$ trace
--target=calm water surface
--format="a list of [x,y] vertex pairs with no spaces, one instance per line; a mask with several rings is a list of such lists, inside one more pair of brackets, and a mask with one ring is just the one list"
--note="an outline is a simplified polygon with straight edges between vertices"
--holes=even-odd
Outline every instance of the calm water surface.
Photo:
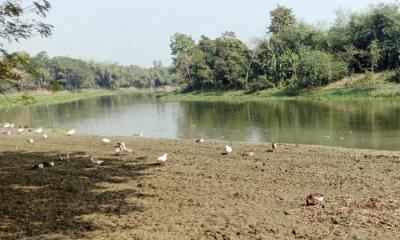
[[162,138],[211,138],[229,140],[237,140],[255,143],[269,142],[273,141],[291,143],[317,144],[361,148],[400,150],[400,105],[398,101],[323,102],[285,101],[270,101],[230,103],[224,102],[164,102],[151,95],[119,95],[93,98],[65,104],[45,106],[19,108],[0,111],[0,122],[10,121],[18,125],[28,125],[37,127],[74,128],[80,133],[103,135],[120,135],[129,136],[143,131],[144,136]]

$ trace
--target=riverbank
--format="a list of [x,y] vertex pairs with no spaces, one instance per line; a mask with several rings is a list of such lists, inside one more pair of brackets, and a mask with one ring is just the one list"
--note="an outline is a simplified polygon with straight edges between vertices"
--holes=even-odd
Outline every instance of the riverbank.
[[363,74],[350,77],[333,83],[327,86],[306,90],[301,90],[293,88],[282,87],[263,90],[252,93],[244,90],[232,90],[226,91],[222,90],[202,91],[168,93],[163,99],[178,101],[241,101],[274,100],[300,100],[323,101],[337,101],[360,100],[372,100],[395,99],[400,99],[400,84],[398,84],[386,81],[388,73],[384,73],[382,74],[377,74],[373,79],[369,79]]
[[[211,140],[206,139],[204,143],[197,143],[193,140],[150,139],[138,137],[110,137],[112,143],[103,143],[100,136],[66,136],[58,134],[49,134],[47,140],[31,132],[23,134],[0,135],[0,239],[30,239],[222,239],[289,239],[294,238],[317,239],[397,239],[400,233],[400,183],[398,175],[400,168],[400,152],[365,150],[289,144],[282,144],[272,152],[269,144],[252,144]],[[319,192],[325,194],[324,206],[305,206],[305,196],[312,192]],[[134,152],[115,156],[113,144],[117,141],[124,141]],[[55,167],[32,170],[31,165],[45,161],[55,161]],[[164,165],[158,165],[155,158],[164,153],[169,153],[169,161]],[[233,155],[221,155],[225,145],[233,146]],[[91,162],[89,155],[104,161],[104,165],[97,165]],[[255,152],[254,156],[241,156],[245,150]],[[67,153],[70,160],[60,160],[60,155],[65,159]],[[31,137],[35,143],[27,142]]]
[[65,103],[94,97],[105,96],[109,96],[121,94],[139,94],[152,93],[163,92],[166,90],[160,89],[146,89],[126,88],[124,89],[117,89],[113,90],[103,89],[86,89],[80,90],[76,92],[70,91],[60,91],[56,92],[46,91],[31,91],[23,93],[7,94],[0,97],[0,109],[4,109],[8,108],[24,106],[45,105]]

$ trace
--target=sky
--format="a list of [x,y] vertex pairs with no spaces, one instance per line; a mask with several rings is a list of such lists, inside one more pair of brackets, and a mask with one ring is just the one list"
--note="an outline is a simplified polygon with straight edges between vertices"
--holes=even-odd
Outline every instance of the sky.
[[55,26],[52,37],[46,39],[38,37],[16,43],[5,44],[12,51],[26,51],[31,54],[35,54],[41,51],[45,51],[51,56],[66,56],[88,60],[93,60],[103,62],[114,62],[125,65],[151,66],[154,60],[161,60],[165,66],[171,64],[171,58],[169,45],[171,37],[176,31],[190,35],[197,40],[202,34],[214,39],[226,31],[233,31],[243,42],[248,43],[255,37],[259,37],[264,34],[269,23],[269,12],[275,8],[277,4],[292,8],[297,18],[309,23],[329,25],[335,18],[335,9],[343,8],[355,11],[364,10],[371,4],[382,2],[389,3],[398,2],[391,0],[287,0],[281,1],[265,0],[147,0],[53,0],[49,0],[53,7],[44,21]]

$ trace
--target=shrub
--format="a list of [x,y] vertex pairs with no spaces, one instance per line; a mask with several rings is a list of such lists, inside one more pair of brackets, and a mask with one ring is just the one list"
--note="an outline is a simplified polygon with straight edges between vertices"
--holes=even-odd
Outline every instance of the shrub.
[[395,70],[394,70],[388,79],[389,81],[397,83],[400,83],[400,68],[399,68]]
[[265,89],[269,88],[273,88],[274,86],[273,82],[268,79],[267,76],[263,75],[259,76],[258,77],[258,78],[250,83],[249,86],[249,92],[254,92]]
[[348,67],[345,62],[337,59],[332,55],[328,53],[317,50],[301,49],[299,56],[299,61],[296,68],[296,75],[299,86],[307,88],[317,86],[322,86],[338,80],[346,76]]

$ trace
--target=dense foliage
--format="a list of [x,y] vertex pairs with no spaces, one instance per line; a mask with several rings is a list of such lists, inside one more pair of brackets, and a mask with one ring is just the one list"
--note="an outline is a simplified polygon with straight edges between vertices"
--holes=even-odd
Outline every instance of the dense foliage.
[[87,62],[82,60],[65,57],[59,57],[49,58],[45,52],[42,52],[32,57],[28,57],[31,67],[36,69],[36,74],[31,74],[27,75],[23,78],[24,82],[24,86],[34,88],[68,89],[68,90],[84,88],[121,88],[128,87],[145,88],[156,87],[167,84],[176,83],[175,75],[170,73],[170,69],[162,66],[161,62],[157,61],[153,61],[153,66],[149,68],[144,68],[136,66],[123,66],[113,63],[99,63],[91,61]]
[[325,85],[338,80],[352,73],[373,72],[398,69],[400,62],[400,13],[398,4],[378,4],[371,7],[364,12],[356,13],[337,12],[337,19],[329,29],[323,30],[303,22],[297,22],[291,9],[279,5],[276,9],[271,12],[271,22],[268,28],[267,37],[258,41],[253,47],[248,47],[231,32],[227,32],[214,40],[204,36],[197,42],[190,36],[180,33],[174,34],[171,39],[171,47],[173,59],[173,67],[189,90],[202,89],[246,89],[254,91],[279,86],[292,86],[300,88],[306,88]]
[[49,2],[45,0],[31,1],[30,4],[25,5],[24,6],[20,0],[8,0],[0,2],[0,92],[10,88],[20,87],[22,78],[21,71],[29,73],[33,73],[34,70],[28,66],[29,61],[24,54],[14,53],[9,53],[3,46],[5,42],[17,42],[21,39],[27,39],[39,35],[43,37],[47,37],[51,35],[53,26],[40,21],[40,19],[45,17],[51,6]]

